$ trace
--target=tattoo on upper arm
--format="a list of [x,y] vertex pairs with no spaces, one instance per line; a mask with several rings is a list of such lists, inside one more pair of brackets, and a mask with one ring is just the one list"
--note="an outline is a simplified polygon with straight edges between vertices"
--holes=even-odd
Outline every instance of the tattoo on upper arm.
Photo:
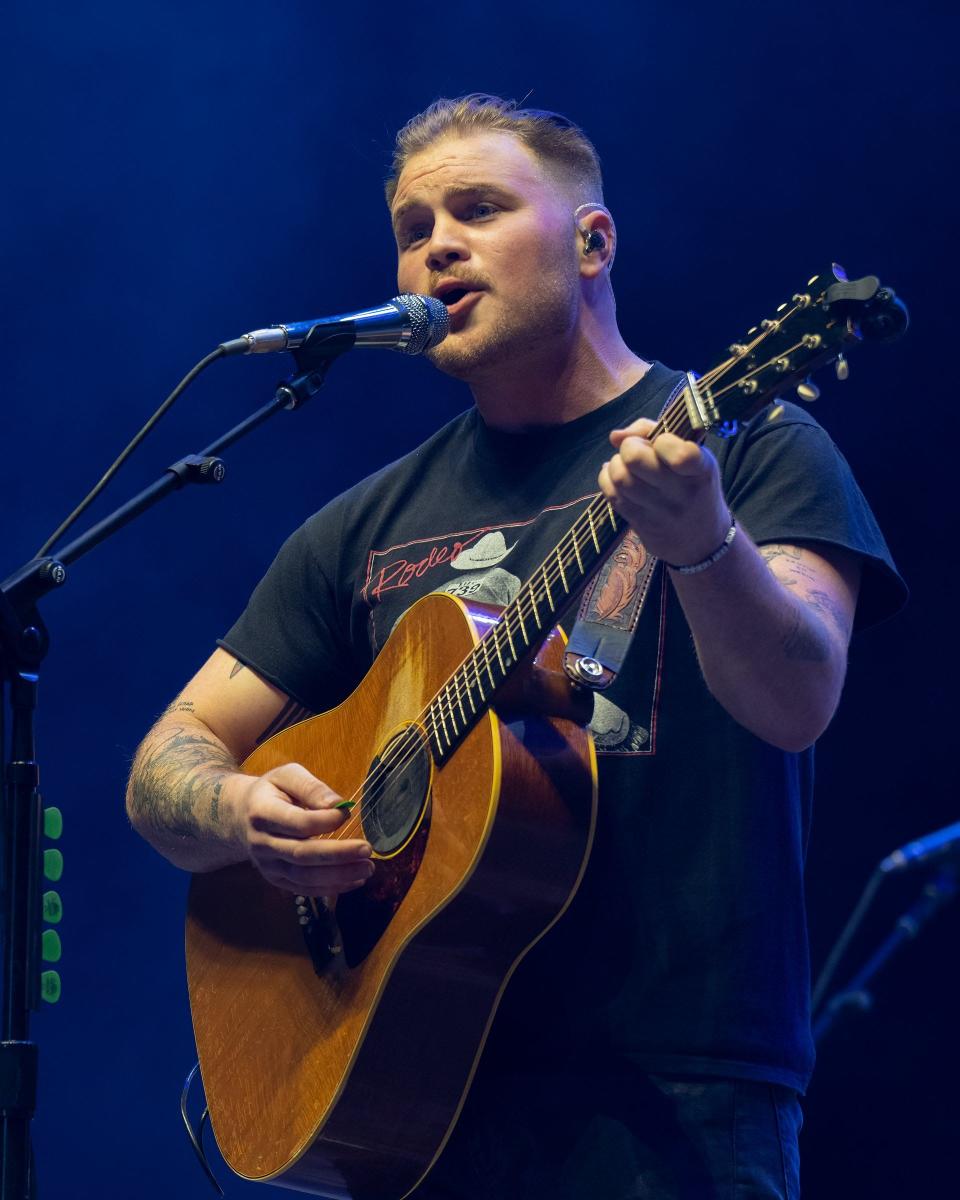
[[778,578],[788,587],[795,587],[799,585],[801,580],[816,581],[817,575],[803,560],[801,548],[795,546],[774,544],[759,546],[760,554],[771,568],[775,561],[781,569],[786,568],[786,576],[778,574]]
[[819,629],[811,628],[811,624],[805,620],[802,610],[796,609],[793,614],[792,624],[782,640],[782,646],[786,659],[810,662],[824,662],[830,658],[831,648],[824,633]]
[[195,710],[195,702],[187,700],[173,700],[167,707],[160,716],[165,717],[175,713],[184,713],[193,714]]
[[237,660],[232,667],[229,675],[229,679],[233,679],[236,675],[245,669],[245,665]]
[[256,745],[260,744],[284,729],[303,720],[312,715],[311,711],[291,698],[276,717],[263,731],[256,740]]
[[806,604],[813,610],[826,616],[830,619],[845,640],[849,639],[852,629],[852,625],[850,617],[846,610],[839,604],[834,596],[824,590],[812,589],[804,599]]
[[132,813],[152,825],[182,837],[195,837],[202,832],[203,823],[196,811],[197,802],[213,783],[210,819],[218,822],[222,776],[237,769],[236,761],[223,745],[199,732],[181,727],[173,729],[157,742],[147,742],[134,761],[130,779],[130,796]]

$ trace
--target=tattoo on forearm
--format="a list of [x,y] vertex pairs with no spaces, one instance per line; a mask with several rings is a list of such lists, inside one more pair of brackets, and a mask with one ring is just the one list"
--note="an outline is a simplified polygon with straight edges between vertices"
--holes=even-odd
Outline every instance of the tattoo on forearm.
[[212,823],[219,823],[219,812],[220,796],[222,789],[222,780],[217,780],[213,787],[210,805],[210,819]]
[[134,762],[130,782],[131,813],[150,825],[181,837],[196,837],[203,831],[204,822],[197,812],[197,802],[206,794],[211,794],[209,821],[220,822],[220,795],[223,775],[236,770],[236,762],[223,745],[195,731],[177,727],[157,740],[150,740],[141,750]]
[[310,710],[291,699],[274,719],[258,737],[256,744],[259,745],[282,730],[307,718],[312,715]]

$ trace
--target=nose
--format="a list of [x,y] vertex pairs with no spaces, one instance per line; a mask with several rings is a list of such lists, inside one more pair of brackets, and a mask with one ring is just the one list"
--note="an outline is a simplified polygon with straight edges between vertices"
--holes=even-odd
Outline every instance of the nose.
[[467,260],[470,256],[469,248],[461,225],[450,217],[436,218],[426,250],[427,265],[430,270],[441,270],[453,262]]

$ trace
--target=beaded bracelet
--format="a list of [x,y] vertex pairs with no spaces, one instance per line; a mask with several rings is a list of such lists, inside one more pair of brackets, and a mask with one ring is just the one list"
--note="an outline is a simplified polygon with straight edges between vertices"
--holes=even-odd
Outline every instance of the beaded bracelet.
[[709,568],[722,558],[728,551],[734,539],[737,528],[736,519],[731,515],[731,524],[720,546],[711,554],[700,562],[689,565],[678,565],[670,563],[664,563],[670,569],[684,575],[697,574]]

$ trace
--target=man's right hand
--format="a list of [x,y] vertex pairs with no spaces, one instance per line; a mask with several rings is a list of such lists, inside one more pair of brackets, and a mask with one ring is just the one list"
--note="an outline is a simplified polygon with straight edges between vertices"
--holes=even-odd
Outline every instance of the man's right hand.
[[362,837],[359,822],[350,812],[336,807],[343,799],[302,765],[291,763],[276,767],[256,778],[237,773],[224,780],[223,799],[234,807],[240,834],[244,840],[252,863],[270,884],[297,895],[336,895],[361,887],[373,875],[372,848]]
[[363,839],[357,815],[337,808],[342,798],[300,764],[287,763],[258,776],[243,774],[239,765],[265,740],[310,712],[219,647],[148,732],[134,759],[127,791],[127,810],[134,828],[172,863],[188,871],[206,872],[249,860],[270,883],[296,895],[334,895],[359,887],[372,875],[371,848]]

